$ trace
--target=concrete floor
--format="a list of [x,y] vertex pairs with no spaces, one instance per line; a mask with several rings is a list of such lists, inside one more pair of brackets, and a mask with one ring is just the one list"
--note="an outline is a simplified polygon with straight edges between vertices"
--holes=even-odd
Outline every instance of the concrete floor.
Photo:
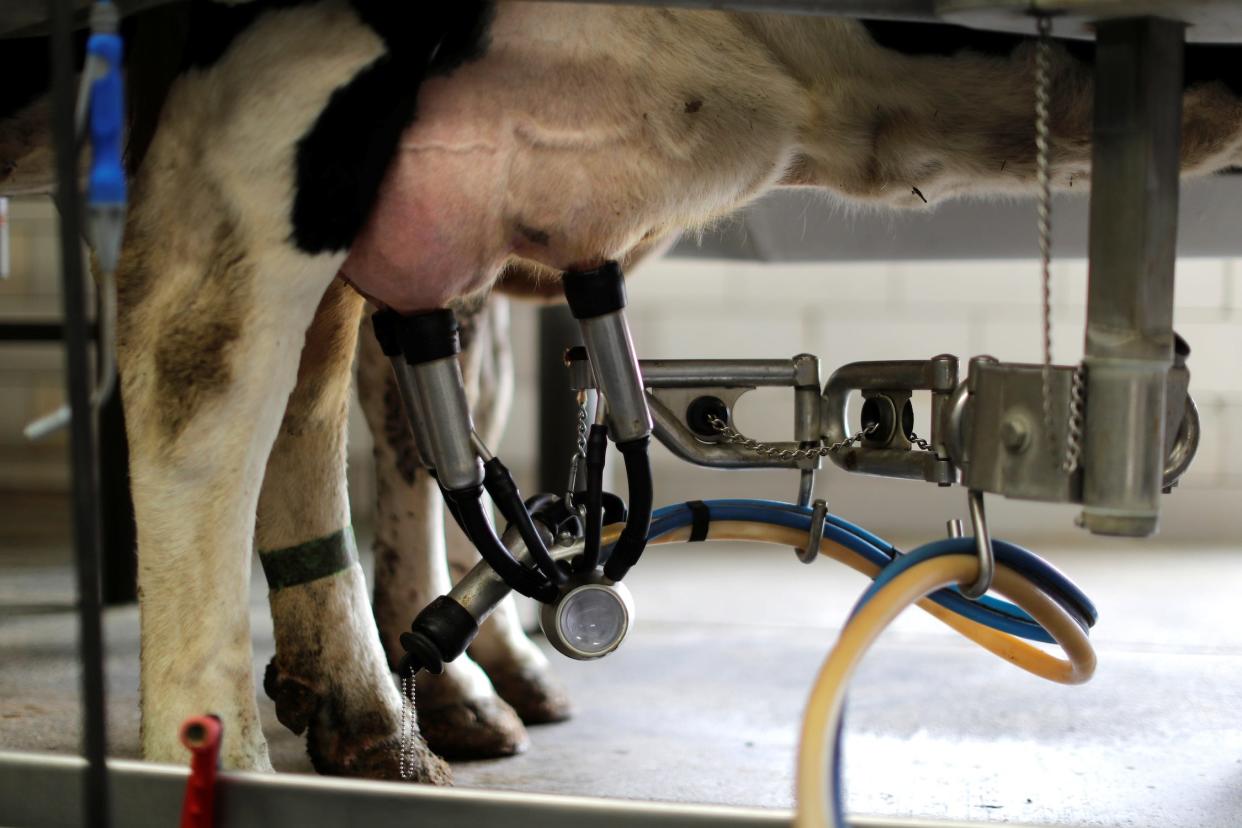
[[[1233,612],[1242,569],[1239,551],[1207,547],[1164,551],[1089,541],[1080,549],[1039,550],[1077,580],[1100,606],[1102,617],[1094,635],[1101,665],[1093,683],[1071,689],[1041,682],[976,649],[917,611],[902,619],[867,660],[853,689],[846,752],[849,807],[855,813],[1057,825],[1234,828],[1242,823],[1242,628]],[[619,652],[600,662],[582,664],[551,656],[574,695],[578,713],[570,723],[533,729],[531,750],[515,759],[455,765],[458,785],[613,797],[788,807],[796,730],[810,680],[864,581],[827,560],[805,568],[786,549],[712,545],[655,549],[629,580],[638,605],[638,629]],[[11,523],[0,535],[0,748],[74,753],[78,740],[74,617],[65,608],[73,587],[63,538],[15,532]],[[122,607],[107,614],[110,742],[113,755],[137,755],[137,611]],[[258,693],[275,764],[280,771],[308,772],[301,741],[276,724],[271,704]],[[261,578],[253,590],[255,662],[260,674],[274,647]]]

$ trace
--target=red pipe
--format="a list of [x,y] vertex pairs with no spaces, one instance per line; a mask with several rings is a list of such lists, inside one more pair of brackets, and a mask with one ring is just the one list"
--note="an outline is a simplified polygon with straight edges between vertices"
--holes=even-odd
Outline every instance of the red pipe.
[[180,740],[192,753],[190,774],[187,783],[180,823],[180,828],[214,828],[215,788],[218,768],[222,726],[215,716],[208,715],[188,718],[181,727]]

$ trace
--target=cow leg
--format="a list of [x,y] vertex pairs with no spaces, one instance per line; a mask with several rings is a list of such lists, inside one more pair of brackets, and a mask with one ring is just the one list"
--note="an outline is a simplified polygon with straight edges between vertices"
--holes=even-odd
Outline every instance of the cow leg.
[[[522,628],[514,597],[510,595],[504,599],[481,629],[469,650],[470,656],[484,669],[500,697],[513,707],[526,724],[538,724],[562,721],[570,716],[569,698],[562,685],[553,675],[547,657],[526,635]],[[470,343],[465,355],[463,367],[476,428],[487,444],[495,448],[500,443],[511,407],[514,378],[509,326],[509,299],[499,295],[494,296],[479,310],[468,328]],[[447,528],[448,563],[455,580],[479,562],[478,552],[458,527],[450,522]]]
[[215,202],[207,189],[192,193],[194,221],[164,221],[176,212],[150,191],[173,197],[172,187],[148,182],[130,220],[127,245],[118,273],[119,305],[118,351],[131,456],[131,478],[138,533],[141,616],[141,694],[143,754],[149,760],[184,763],[189,755],[179,741],[179,727],[187,716],[213,713],[223,722],[222,764],[228,768],[271,770],[258,716],[252,666],[249,612],[250,565],[257,501],[265,464],[295,378],[304,333],[341,258],[300,256],[282,245],[257,245],[224,202]]
[[[383,653],[371,614],[364,575],[358,563],[352,535],[345,469],[349,389],[362,298],[338,280],[327,290],[306,337],[297,382],[269,460],[259,500],[256,542],[269,585],[277,651],[263,679],[266,692],[275,701],[278,719],[296,733],[306,732],[308,752],[316,771],[327,774],[397,779],[400,773],[402,703]],[[414,780],[446,783],[451,779],[447,766],[415,735],[410,744]]]
[[[374,440],[377,489],[374,613],[389,662],[394,668],[404,653],[398,639],[424,605],[451,588],[445,555],[443,503],[436,482],[418,464],[410,431],[388,362],[379,350],[369,323],[363,325],[357,378],[359,395]],[[420,727],[433,751],[452,758],[485,758],[511,755],[525,749],[527,739],[524,727],[512,709],[496,695],[481,668],[464,655],[447,665],[441,675],[420,674],[416,686]]]

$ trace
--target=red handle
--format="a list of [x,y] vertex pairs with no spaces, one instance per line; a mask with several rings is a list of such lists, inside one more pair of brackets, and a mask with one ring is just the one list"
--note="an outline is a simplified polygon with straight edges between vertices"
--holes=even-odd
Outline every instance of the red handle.
[[222,727],[218,719],[212,715],[188,718],[182,725],[180,735],[181,741],[192,753],[190,774],[187,783],[180,824],[181,828],[214,828],[215,787],[217,775]]

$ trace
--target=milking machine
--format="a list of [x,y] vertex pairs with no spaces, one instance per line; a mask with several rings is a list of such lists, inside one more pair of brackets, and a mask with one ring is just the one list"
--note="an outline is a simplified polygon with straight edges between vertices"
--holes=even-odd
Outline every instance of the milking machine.
[[[467,649],[485,620],[511,590],[541,602],[540,623],[554,649],[575,660],[597,659],[617,650],[634,624],[635,601],[622,581],[648,544],[742,539],[793,546],[804,564],[829,556],[877,579],[856,609],[833,657],[853,658],[822,681],[808,710],[799,777],[800,802],[807,801],[804,824],[826,823],[829,813],[814,803],[839,802],[839,783],[829,782],[829,795],[816,795],[836,764],[821,734],[839,734],[843,680],[866,645],[890,618],[914,601],[963,634],[1033,673],[1068,684],[1087,680],[1095,665],[1087,634],[1097,617],[1092,603],[1068,579],[1030,552],[990,536],[983,494],[1085,504],[1082,463],[1066,463],[1061,451],[1078,428],[1081,455],[1093,446],[1079,368],[1012,364],[976,356],[961,377],[957,357],[942,354],[925,360],[863,362],[842,366],[822,383],[818,358],[804,354],[785,360],[637,360],[626,322],[624,280],[618,265],[563,276],[567,299],[582,328],[584,346],[566,352],[568,379],[582,406],[580,424],[585,427],[588,397],[595,397],[596,423],[581,432],[567,493],[523,500],[508,473],[473,430],[457,358],[457,328],[450,310],[404,317],[384,310],[374,316],[374,330],[394,369],[422,462],[438,480],[449,510],[484,559],[420,613],[400,640],[406,652],[399,668],[408,702],[417,671],[439,672]],[[825,458],[847,471],[967,488],[973,536],[941,539],[907,553],[811,501],[815,478]],[[681,459],[714,469],[781,468],[798,472],[797,498],[789,503],[752,500],[692,501],[653,510],[649,445],[652,435]],[[1173,439],[1160,438],[1160,488],[1171,489],[1196,453],[1198,435],[1182,346],[1163,380]],[[744,395],[761,387],[789,389],[794,397],[792,440],[770,443],[747,438],[734,425],[734,410]],[[629,509],[602,490],[604,446],[611,438],[624,460],[630,493]],[[486,490],[509,525],[498,538],[480,499]],[[930,430],[925,438],[914,431],[916,400],[927,403]],[[1054,395],[1051,420],[1042,419],[1041,390],[1049,372]],[[1024,641],[1061,644],[1070,659],[1058,660]],[[1115,531],[1119,523],[1083,523],[1095,532]],[[863,400],[855,428],[850,409],[854,396]],[[995,585],[1012,603],[987,594]]]
[[[842,825],[838,752],[844,682],[867,646],[899,611],[914,602],[979,644],[1038,675],[1067,684],[1087,681],[1095,666],[1087,634],[1097,617],[1091,602],[1063,575],[1028,551],[990,536],[985,495],[1082,506],[1078,524],[1094,534],[1141,537],[1156,531],[1161,493],[1170,493],[1193,460],[1199,443],[1199,419],[1189,390],[1188,346],[1172,329],[1172,293],[1178,181],[1182,24],[1149,18],[1100,23],[1090,281],[1084,362],[1075,366],[1052,364],[1050,339],[1049,18],[1041,18],[1036,63],[1036,131],[1045,299],[1044,364],[1008,363],[986,356],[859,362],[842,366],[822,381],[819,358],[804,354],[785,360],[638,360],[625,319],[625,282],[617,264],[563,275],[565,295],[586,344],[565,354],[569,383],[581,404],[579,444],[566,493],[522,500],[507,473],[473,431],[456,360],[455,327],[448,310],[415,316],[376,315],[375,330],[393,364],[424,463],[437,476],[452,514],[478,548],[484,560],[419,614],[402,639],[406,688],[420,669],[435,673],[464,652],[490,613],[511,590],[541,602],[540,622],[553,648],[576,660],[596,659],[615,651],[634,625],[635,601],[622,581],[648,544],[744,539],[793,546],[803,563],[830,556],[876,578],[857,605],[820,675],[807,710],[799,759],[797,825]],[[950,526],[950,535],[907,553],[828,511],[812,490],[825,458],[844,471],[965,489],[972,533]],[[749,500],[678,503],[653,512],[650,437],[690,464],[722,469],[775,468],[798,472],[797,496],[789,503]],[[760,387],[791,390],[795,415],[788,441],[763,443],[739,432],[732,416],[741,398]],[[627,508],[602,490],[606,441],[610,439],[624,458],[630,501]],[[509,525],[498,538],[479,499],[485,488]],[[1057,659],[1025,641],[1060,644],[1068,660]],[[597,415],[586,430],[591,396]],[[930,423],[925,436],[915,432],[918,421]]]

